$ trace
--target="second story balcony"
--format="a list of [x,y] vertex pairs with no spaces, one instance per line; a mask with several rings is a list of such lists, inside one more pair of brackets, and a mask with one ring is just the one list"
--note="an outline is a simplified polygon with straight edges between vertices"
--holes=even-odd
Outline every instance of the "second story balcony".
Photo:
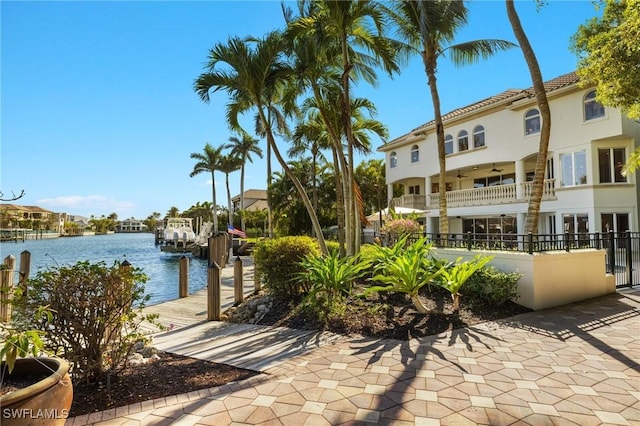
[[[499,185],[450,191],[446,192],[447,204],[448,207],[465,207],[517,203],[528,202],[531,195],[533,182],[528,182]],[[439,209],[439,193],[433,193],[428,195],[405,195],[397,197],[392,200],[394,206],[399,207],[406,207],[418,209]],[[542,200],[545,201],[557,199],[555,192],[555,179],[546,179],[544,183]]]

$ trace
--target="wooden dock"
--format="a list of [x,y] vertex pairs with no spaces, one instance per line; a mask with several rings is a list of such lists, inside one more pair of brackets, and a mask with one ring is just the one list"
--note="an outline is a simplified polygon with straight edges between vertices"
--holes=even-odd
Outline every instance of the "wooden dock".
[[[144,312],[160,314],[159,322],[169,329],[161,331],[147,323],[145,330],[153,337],[153,344],[158,350],[258,371],[264,371],[294,356],[337,340],[340,336],[331,333],[248,324],[230,323],[218,321],[207,321],[207,289],[203,289],[185,298],[170,301],[146,307]],[[221,270],[222,312],[234,304],[234,270],[232,261]],[[250,256],[243,259],[243,290],[246,297],[254,291],[253,264]]]

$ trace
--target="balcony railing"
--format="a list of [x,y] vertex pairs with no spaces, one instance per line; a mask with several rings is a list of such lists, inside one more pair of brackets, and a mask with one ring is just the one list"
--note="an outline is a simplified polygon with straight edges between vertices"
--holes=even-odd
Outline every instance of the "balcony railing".
[[[531,195],[533,182],[523,182],[525,183],[500,185],[478,188],[449,191],[446,194],[448,207],[462,207],[503,204],[525,202],[529,200]],[[439,193],[434,193],[427,196],[415,195],[406,195],[392,199],[396,207],[406,207],[420,209],[437,209],[439,206]],[[544,181],[543,195],[542,200],[552,200],[556,199],[555,188],[555,179],[548,179]]]

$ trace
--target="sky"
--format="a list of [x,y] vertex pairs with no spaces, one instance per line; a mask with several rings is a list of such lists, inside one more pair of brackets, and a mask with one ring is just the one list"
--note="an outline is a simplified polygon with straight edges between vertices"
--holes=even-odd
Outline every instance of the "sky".
[[[6,198],[23,190],[26,194],[16,204],[37,206],[53,211],[91,217],[116,213],[120,219],[131,218],[144,219],[154,212],[164,214],[175,205],[181,212],[198,202],[211,201],[210,173],[189,177],[195,163],[189,154],[203,151],[205,144],[224,145],[232,135],[225,121],[226,93],[213,93],[209,104],[202,102],[193,90],[193,82],[203,71],[209,48],[234,36],[261,36],[284,25],[279,1],[22,1],[1,0],[0,5],[0,127],[0,190]],[[600,14],[591,1],[550,1],[538,11],[534,0],[516,0],[516,8],[539,62],[545,81],[575,70],[577,58],[569,49],[570,39],[580,25]],[[532,83],[520,49],[514,49],[472,66],[457,68],[445,59],[440,59],[437,78],[443,114],[513,88],[529,88]],[[354,95],[370,99],[377,106],[376,118],[388,127],[390,141],[433,119],[433,108],[421,59],[413,58],[393,80],[380,72],[377,88],[361,82],[354,87]],[[494,38],[515,42],[503,1],[468,1],[469,24],[457,34],[455,42]],[[246,170],[245,189],[266,189],[266,160],[255,157]],[[223,173],[216,173],[217,205],[227,205]],[[230,176],[231,195],[240,194],[239,171]],[[241,122],[249,132],[254,129],[250,116]],[[371,155],[357,159],[383,159],[383,155],[373,150]],[[374,139],[374,148],[385,143]],[[259,143],[266,152],[266,140]],[[279,141],[283,152],[287,142]]]

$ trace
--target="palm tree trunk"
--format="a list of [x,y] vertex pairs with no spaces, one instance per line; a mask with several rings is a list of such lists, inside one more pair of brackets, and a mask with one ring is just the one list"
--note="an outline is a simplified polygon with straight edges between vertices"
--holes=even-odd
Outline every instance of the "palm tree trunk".
[[347,141],[347,165],[345,177],[347,190],[345,195],[346,205],[346,218],[347,228],[346,232],[347,244],[347,255],[352,255],[356,254],[358,246],[356,242],[358,235],[358,226],[359,218],[356,212],[355,194],[353,182],[354,178],[354,141],[351,123],[351,116],[349,90],[349,77],[352,66],[348,53],[348,42],[345,35],[342,40],[342,45],[343,65],[341,107],[344,133]]
[[[447,207],[446,194],[446,158],[445,153],[444,130],[441,113],[440,101],[437,86],[435,63],[435,59],[428,58],[423,54],[423,62],[424,62],[434,109],[434,115],[436,130],[439,170],[439,177],[438,181],[439,187],[439,231],[442,237],[446,239],[449,233],[449,228]],[[430,190],[426,187],[426,191]],[[424,51],[431,51],[426,49]]]
[[536,56],[526,35],[522,26],[514,5],[513,0],[506,0],[507,13],[515,36],[520,46],[529,69],[536,98],[542,119],[538,154],[536,162],[535,171],[531,194],[528,206],[525,228],[525,233],[537,233],[538,229],[539,215],[543,192],[551,125],[551,117],[549,105],[544,87],[544,83]]
[[245,170],[246,158],[243,158],[242,166],[241,168],[240,191],[240,203],[241,225],[241,229],[246,232],[245,222],[244,199],[244,184]]
[[214,235],[217,235],[218,231],[218,219],[216,201],[216,195],[215,182],[214,173],[213,171],[211,172],[212,178],[212,203],[213,227],[213,231]]
[[[268,146],[270,146],[285,174],[293,183],[297,190],[307,210],[307,212],[312,223],[312,226],[317,235],[317,239],[321,253],[325,255],[328,254],[328,251],[316,213],[306,192],[300,181],[291,170],[282,156],[277,147],[270,126],[265,126]],[[262,108],[258,105],[258,113],[263,123],[268,123],[266,122]]]
[[268,234],[269,238],[273,238],[273,232],[272,211],[270,198],[269,193],[272,181],[271,155],[271,146],[267,140],[267,151],[266,155],[267,159],[267,212],[268,230]]

